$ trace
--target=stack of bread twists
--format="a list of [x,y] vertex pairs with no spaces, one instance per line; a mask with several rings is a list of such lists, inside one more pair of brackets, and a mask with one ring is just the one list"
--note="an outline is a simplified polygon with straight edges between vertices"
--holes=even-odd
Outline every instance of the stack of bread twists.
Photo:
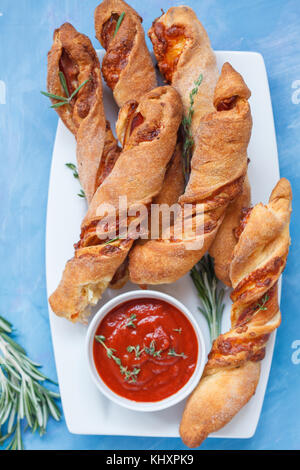
[[[138,245],[131,251],[129,266],[130,277],[133,282],[140,284],[157,284],[174,282],[187,273],[201,258],[210,246],[223,219],[227,206],[242,190],[243,184],[247,170],[247,148],[251,133],[252,121],[248,100],[250,93],[241,76],[226,62],[223,67],[215,90],[214,103],[215,111],[204,115],[200,120],[198,130],[198,138],[192,159],[190,178],[185,193],[178,199],[181,205],[192,204],[194,209],[193,217],[194,221],[190,230],[184,231],[181,239],[177,239],[175,235],[169,239],[163,235],[162,240],[152,240],[142,245]],[[196,223],[200,232],[195,234],[195,227]],[[182,214],[180,220],[185,218],[187,214]],[[173,228],[175,234],[176,224],[176,220]]]
[[[91,306],[96,304],[112,279],[116,271],[125,259],[132,245],[134,240],[130,238],[122,239],[118,238],[120,227],[114,227],[114,234],[105,231],[105,227],[101,227],[101,221],[104,217],[109,218],[111,214],[111,208],[115,209],[118,217],[119,197],[127,195],[128,212],[141,205],[147,206],[160,191],[162,187],[167,165],[175,149],[177,138],[177,133],[182,117],[182,106],[180,98],[176,90],[170,87],[159,87],[144,95],[139,104],[133,102],[121,109],[117,126],[120,132],[124,132],[123,149],[113,169],[95,193],[83,222],[80,240],[76,247],[75,254],[71,260],[67,262],[60,284],[49,300],[51,306],[54,312],[71,320],[84,322],[89,314]],[[99,208],[108,207],[106,213],[99,214]],[[107,245],[107,240],[117,238]],[[138,218],[137,214],[131,221]]]
[[[218,76],[214,52],[211,48],[208,35],[192,9],[184,6],[170,8],[165,14],[155,20],[149,32],[149,36],[152,42],[155,55],[161,72],[168,83],[175,87],[181,96],[184,106],[184,113],[188,115],[190,104],[190,94],[197,79],[202,75],[202,82],[194,99],[193,113],[191,127],[194,144],[196,146],[200,120],[204,114],[213,111],[213,95]],[[215,270],[217,277],[231,287],[229,276],[229,267],[236,240],[233,229],[238,225],[242,208],[250,205],[250,186],[247,176],[243,184],[242,190],[228,206],[222,223],[208,251],[214,259]]]
[[260,373],[260,362],[264,357],[266,344],[272,331],[279,326],[281,319],[278,301],[278,280],[285,266],[290,243],[289,226],[291,207],[291,189],[288,181],[282,178],[275,187],[270,197],[268,205],[258,204],[246,212],[237,231],[238,240],[230,267],[230,277],[234,289],[231,296],[233,302],[231,314],[231,331],[221,335],[214,341],[202,379],[188,400],[183,416],[180,428],[180,433],[183,440],[190,447],[198,446],[211,433],[221,428],[233,418],[236,414],[249,400],[256,390]]

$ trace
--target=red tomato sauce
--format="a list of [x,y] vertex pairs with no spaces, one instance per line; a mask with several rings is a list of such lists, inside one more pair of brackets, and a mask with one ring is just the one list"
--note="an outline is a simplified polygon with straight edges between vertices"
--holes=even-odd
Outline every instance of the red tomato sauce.
[[[197,338],[193,327],[187,318],[177,308],[162,300],[144,298],[146,299],[133,299],[118,306],[108,313],[97,328],[93,346],[93,351],[95,366],[101,378],[110,389],[119,395],[138,402],[156,402],[172,395],[182,388],[190,378],[195,370],[198,354],[198,347]],[[96,340],[97,336],[101,338],[102,343]],[[108,354],[113,355],[109,359]]]

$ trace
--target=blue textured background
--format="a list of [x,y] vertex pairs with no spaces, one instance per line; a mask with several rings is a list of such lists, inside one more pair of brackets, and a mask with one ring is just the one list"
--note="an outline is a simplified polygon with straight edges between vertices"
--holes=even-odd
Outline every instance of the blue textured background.
[[[45,278],[45,227],[48,185],[52,152],[57,123],[57,114],[49,108],[49,102],[38,92],[46,87],[46,55],[51,45],[53,30],[64,22],[69,21],[80,31],[90,36],[95,47],[100,48],[94,37],[93,12],[99,0],[0,0],[0,155],[1,159],[0,184],[0,312],[13,322],[19,333],[18,338],[33,358],[44,364],[44,371],[54,379],[56,374],[49,328]],[[160,15],[160,8],[166,10],[171,6],[187,4],[193,7],[209,33],[214,49],[256,51],[264,55],[269,79],[276,127],[281,175],[289,178],[292,183],[294,196],[294,209],[291,229],[292,245],[287,268],[283,277],[282,304],[283,322],[278,332],[275,353],[263,409],[256,434],[251,440],[208,439],[201,449],[299,449],[300,439],[300,355],[292,346],[298,339],[300,346],[299,290],[300,269],[299,260],[299,228],[298,215],[299,203],[300,143],[300,95],[295,87],[300,87],[300,0],[220,0],[182,1],[150,0],[143,2],[131,0],[131,5],[136,8],[144,19],[144,26],[147,31],[153,19]],[[63,420],[58,424],[51,419],[47,433],[42,439],[29,433],[24,434],[26,449],[185,449],[179,439],[85,436],[70,435]]]

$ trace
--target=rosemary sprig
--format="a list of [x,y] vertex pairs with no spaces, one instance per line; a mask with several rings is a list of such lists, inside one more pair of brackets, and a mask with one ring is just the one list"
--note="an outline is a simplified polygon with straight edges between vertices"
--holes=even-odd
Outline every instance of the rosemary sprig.
[[108,358],[114,360],[115,363],[119,366],[121,375],[124,375],[124,379],[125,381],[129,381],[129,383],[136,383],[137,377],[138,373],[139,375],[140,370],[139,368],[135,368],[131,371],[129,371],[127,366],[123,366],[123,365],[120,358],[115,355],[116,350],[112,348],[109,348],[105,343],[106,338],[102,335],[95,335],[95,340],[101,344],[106,350]]
[[135,329],[136,327],[135,323],[134,322],[136,319],[136,315],[134,314],[133,313],[130,317],[129,321],[127,322],[126,327],[131,327]]
[[269,299],[269,297],[266,293],[265,295],[262,299],[261,304],[259,302],[254,308],[254,310],[259,310],[266,311],[267,309],[267,307],[265,305]]
[[187,115],[183,117],[182,121],[183,137],[183,170],[186,182],[187,183],[189,177],[192,154],[193,153],[194,141],[191,128],[193,113],[194,115],[194,100],[203,79],[203,75],[201,73],[199,77],[194,83],[195,86],[190,93],[189,98],[190,102],[190,106]]
[[55,400],[60,398],[59,394],[46,388],[42,383],[46,381],[54,383],[38,370],[40,366],[28,358],[24,349],[12,339],[11,335],[13,330],[12,324],[2,317],[0,317],[0,446],[7,440],[10,439],[7,449],[12,450],[19,450],[23,449],[22,433],[23,423],[27,422],[27,427],[31,428],[33,433],[38,431],[41,437],[46,431],[47,424],[50,414],[55,420],[60,421],[61,414]]
[[156,345],[155,340],[152,340],[149,346],[150,347],[145,347],[144,349],[147,354],[153,357],[161,357],[162,350],[156,350]]
[[113,38],[115,37],[119,29],[125,15],[125,12],[122,12],[118,19],[114,33]]
[[67,104],[70,104],[72,100],[76,95],[91,79],[91,76],[87,79],[76,88],[70,96],[67,85],[65,76],[64,75],[60,70],[59,75],[60,81],[63,89],[66,95],[67,96],[61,96],[42,91],[41,92],[43,95],[52,99],[59,101],[59,102],[54,104],[49,108],[58,108]]
[[175,349],[174,348],[170,348],[168,352],[168,356],[177,357],[187,358],[187,356],[183,353],[176,353]]
[[219,282],[215,275],[212,258],[208,255],[203,258],[197,265],[193,267],[190,273],[192,279],[197,290],[198,295],[202,303],[202,307],[198,307],[199,311],[203,314],[206,319],[209,328],[211,341],[213,342],[221,332],[221,320],[225,305],[224,305],[223,301],[225,290],[219,286]]

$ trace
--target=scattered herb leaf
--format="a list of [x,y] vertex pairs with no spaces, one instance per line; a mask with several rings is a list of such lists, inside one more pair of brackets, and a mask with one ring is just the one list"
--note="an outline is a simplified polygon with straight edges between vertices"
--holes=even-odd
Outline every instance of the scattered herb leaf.
[[121,374],[124,375],[124,379],[125,381],[129,381],[129,383],[136,383],[137,377],[141,369],[135,368],[131,371],[129,371],[127,365],[126,367],[122,365],[121,359],[114,354],[116,350],[112,348],[109,348],[105,343],[106,338],[102,335],[95,335],[95,340],[101,344],[106,350],[108,358],[114,360],[115,363],[119,366]]
[[134,322],[136,319],[136,315],[134,314],[133,313],[130,317],[129,321],[127,322],[126,327],[129,327],[136,328],[136,324],[135,326]]
[[262,299],[261,304],[259,302],[254,308],[254,310],[259,310],[266,311],[267,309],[267,307],[265,305],[269,299],[269,297],[266,293],[265,295]]
[[57,108],[71,103],[72,100],[75,96],[87,82],[91,80],[91,77],[90,77],[80,84],[74,92],[73,92],[70,97],[68,90],[66,80],[64,74],[60,70],[59,74],[59,78],[64,91],[66,94],[66,96],[61,96],[42,91],[40,92],[45,96],[59,101],[59,103],[56,103],[50,106],[50,108]]

